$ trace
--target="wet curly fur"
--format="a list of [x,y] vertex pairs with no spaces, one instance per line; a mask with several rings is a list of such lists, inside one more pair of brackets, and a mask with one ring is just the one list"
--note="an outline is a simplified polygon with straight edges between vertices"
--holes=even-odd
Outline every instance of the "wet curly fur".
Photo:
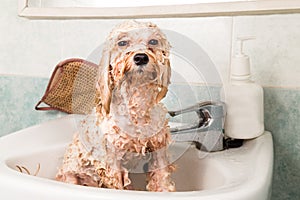
[[[150,155],[151,158],[148,165],[146,190],[151,191],[175,191],[175,185],[170,176],[175,167],[168,160],[167,148],[170,142],[170,133],[168,122],[165,117],[167,110],[160,101],[167,94],[171,71],[169,59],[169,52],[170,46],[165,36],[155,24],[148,22],[127,21],[114,28],[107,39],[102,55],[97,86],[97,96],[98,104],[95,110],[96,119],[93,123],[97,126],[96,131],[86,131],[82,134],[76,133],[65,154],[63,164],[57,174],[56,179],[65,182],[82,185],[118,189],[134,189],[129,175],[131,170],[129,163],[133,161]],[[91,148],[85,147],[87,142]]]

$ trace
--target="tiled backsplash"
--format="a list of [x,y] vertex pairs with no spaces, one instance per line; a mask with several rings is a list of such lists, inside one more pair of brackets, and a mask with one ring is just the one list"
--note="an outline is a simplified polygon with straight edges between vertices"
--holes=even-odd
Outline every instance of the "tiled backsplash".
[[[36,111],[35,106],[44,94],[49,80],[48,78],[38,78],[19,76],[0,76],[0,86],[1,84],[0,93],[0,111],[1,109],[0,117],[1,127],[0,132],[0,136],[8,134],[24,128],[66,115],[65,113],[54,111]],[[194,104],[201,101],[214,100],[219,100],[219,87],[212,87],[187,84],[170,84],[169,91],[164,101],[165,104],[169,110],[178,110]]]
[[37,112],[34,108],[36,104],[41,98],[47,85],[48,79],[46,78],[36,78],[16,76],[0,76],[0,111],[1,109],[0,118],[1,127],[0,132],[0,137],[7,134],[33,125],[38,124],[43,122],[63,115],[62,113],[54,111],[46,112]]
[[275,159],[274,167],[272,200],[294,200],[299,199],[300,195],[299,185],[300,183],[300,172],[299,174],[300,166],[300,125],[299,121],[300,117],[300,89],[264,88],[264,94],[265,102],[264,100],[265,118],[265,129],[271,131],[273,136]]

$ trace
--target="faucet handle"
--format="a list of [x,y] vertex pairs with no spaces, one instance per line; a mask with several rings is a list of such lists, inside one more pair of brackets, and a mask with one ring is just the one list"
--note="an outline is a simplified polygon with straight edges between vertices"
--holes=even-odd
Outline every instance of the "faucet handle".
[[182,110],[174,111],[169,112],[170,116],[174,116],[189,112],[197,112],[197,123],[187,124],[182,125],[182,124],[177,127],[171,127],[170,129],[172,136],[172,140],[178,142],[191,142],[195,143],[197,148],[206,151],[219,151],[223,149],[224,130],[225,108],[225,103],[221,102],[205,101],[206,102],[201,102]]
[[[221,117],[225,116],[225,103],[220,101],[202,101],[204,102],[200,102],[192,106],[188,107],[187,108],[175,111],[168,111],[168,112],[171,117],[175,117],[175,116],[190,112],[194,112],[192,111],[198,112],[205,108],[214,107],[220,107],[221,109],[222,110],[217,110],[217,112],[213,112],[213,116],[216,117]],[[214,116],[217,115],[219,116]]]
[[[170,111],[168,112],[171,117],[174,117],[181,114],[191,112],[196,112],[198,117],[198,119],[197,123],[190,125],[186,125],[181,127],[177,127],[173,129],[171,129],[171,132],[176,132],[198,128],[206,128],[213,125],[212,124],[215,120],[220,121],[224,122],[223,121],[225,120],[218,120],[216,119],[221,119],[225,117],[225,103],[220,101],[203,101],[205,102],[200,102],[194,105],[184,109],[176,111]],[[218,125],[219,128],[223,128],[223,122],[222,125]]]
[[171,117],[175,117],[175,116],[190,112],[197,111],[202,107],[208,105],[212,105],[212,102],[210,101],[203,101],[205,102],[200,102],[192,106],[188,107],[187,108],[175,111],[170,111],[168,112]]

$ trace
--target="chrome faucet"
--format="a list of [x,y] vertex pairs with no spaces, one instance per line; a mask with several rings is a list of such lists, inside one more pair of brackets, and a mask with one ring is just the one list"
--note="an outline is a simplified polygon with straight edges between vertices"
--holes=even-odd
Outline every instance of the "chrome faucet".
[[224,130],[224,124],[226,111],[225,110],[225,103],[218,101],[219,102],[211,101],[204,101],[196,104],[192,106],[181,110],[168,112],[171,117],[174,117],[186,113],[192,112],[196,112],[198,119],[196,123],[189,124],[185,124],[180,126],[171,127],[170,129],[172,136],[173,141],[180,142],[194,142],[197,148],[202,150],[211,152],[223,150]]

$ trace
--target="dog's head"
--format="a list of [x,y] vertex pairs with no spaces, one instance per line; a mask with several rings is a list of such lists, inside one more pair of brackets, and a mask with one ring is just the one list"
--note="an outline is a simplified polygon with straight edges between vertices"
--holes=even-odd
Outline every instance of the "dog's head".
[[155,101],[159,102],[166,95],[168,86],[170,82],[171,71],[170,66],[169,55],[170,45],[165,36],[155,24],[147,22],[128,21],[119,25],[113,29],[108,38],[105,45],[100,63],[100,71],[98,85],[98,95],[100,100],[99,107],[102,114],[108,114],[110,111],[110,107],[112,92],[112,90],[123,82],[129,79],[134,84],[139,84],[152,81],[156,83],[159,91]]

